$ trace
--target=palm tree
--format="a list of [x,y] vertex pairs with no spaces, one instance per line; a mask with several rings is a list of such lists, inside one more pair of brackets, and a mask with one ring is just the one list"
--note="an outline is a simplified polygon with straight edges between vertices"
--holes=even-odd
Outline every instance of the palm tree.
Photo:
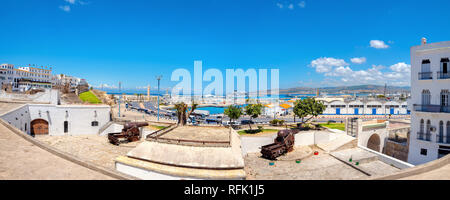
[[188,110],[188,105],[183,102],[179,103],[174,105],[177,113],[178,123],[176,123],[180,126],[182,126],[186,125],[187,121],[187,119],[193,112],[197,107],[198,105],[193,102],[190,110]]

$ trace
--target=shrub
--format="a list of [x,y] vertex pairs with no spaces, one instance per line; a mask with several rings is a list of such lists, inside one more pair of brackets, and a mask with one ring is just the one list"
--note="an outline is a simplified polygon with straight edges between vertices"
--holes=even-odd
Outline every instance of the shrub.
[[275,126],[276,125],[280,122],[279,121],[278,119],[274,119],[270,121],[270,124]]
[[262,129],[248,129],[250,130],[245,130],[245,133],[250,134],[254,134],[262,132]]
[[278,123],[281,127],[285,122],[285,120],[279,120]]

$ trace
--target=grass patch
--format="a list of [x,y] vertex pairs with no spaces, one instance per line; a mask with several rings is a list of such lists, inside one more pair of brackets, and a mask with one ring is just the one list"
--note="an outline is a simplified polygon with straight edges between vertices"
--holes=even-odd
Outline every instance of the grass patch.
[[87,102],[93,104],[98,104],[102,103],[102,102],[97,96],[92,93],[92,91],[86,91],[88,92],[81,93],[79,96],[79,97],[83,102]]
[[150,125],[150,127],[155,129],[160,130],[165,128],[168,126],[162,126],[154,125]]
[[261,129],[263,130],[255,133],[252,133],[252,131],[256,131],[259,129],[253,129],[251,130],[244,130],[238,131],[238,134],[241,135],[251,134],[264,133],[270,133],[277,132],[280,130],[272,129]]
[[345,131],[345,123],[323,123],[319,124],[323,127],[326,127],[332,129],[336,129],[340,130]]

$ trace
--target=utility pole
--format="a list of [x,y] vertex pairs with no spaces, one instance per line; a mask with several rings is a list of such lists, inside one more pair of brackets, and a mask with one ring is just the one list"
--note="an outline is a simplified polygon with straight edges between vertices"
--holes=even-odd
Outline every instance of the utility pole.
[[158,94],[157,99],[158,108],[157,113],[157,121],[159,121],[160,115],[160,81],[162,77],[161,75],[159,76],[156,77],[156,78],[158,82],[158,92],[157,96]]

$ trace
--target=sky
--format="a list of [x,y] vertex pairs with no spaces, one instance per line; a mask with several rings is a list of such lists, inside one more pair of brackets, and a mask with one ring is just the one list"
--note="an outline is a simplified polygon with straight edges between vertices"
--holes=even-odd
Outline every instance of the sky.
[[410,46],[419,45],[423,36],[430,42],[450,41],[450,1],[446,0],[363,0],[162,0],[0,0],[0,63],[10,63],[17,67],[32,64],[53,67],[53,74],[67,74],[86,79],[92,85],[116,88],[120,80],[124,88],[143,88],[150,84],[153,89],[157,82],[155,76],[162,75],[161,88],[171,88],[179,82],[170,81],[171,73],[178,68],[185,68],[193,72],[194,61],[199,60],[203,61],[203,71],[214,67],[225,73],[225,69],[241,68],[245,70],[253,68],[280,69],[280,88],[305,87],[318,87],[369,84],[404,86],[410,86]]

